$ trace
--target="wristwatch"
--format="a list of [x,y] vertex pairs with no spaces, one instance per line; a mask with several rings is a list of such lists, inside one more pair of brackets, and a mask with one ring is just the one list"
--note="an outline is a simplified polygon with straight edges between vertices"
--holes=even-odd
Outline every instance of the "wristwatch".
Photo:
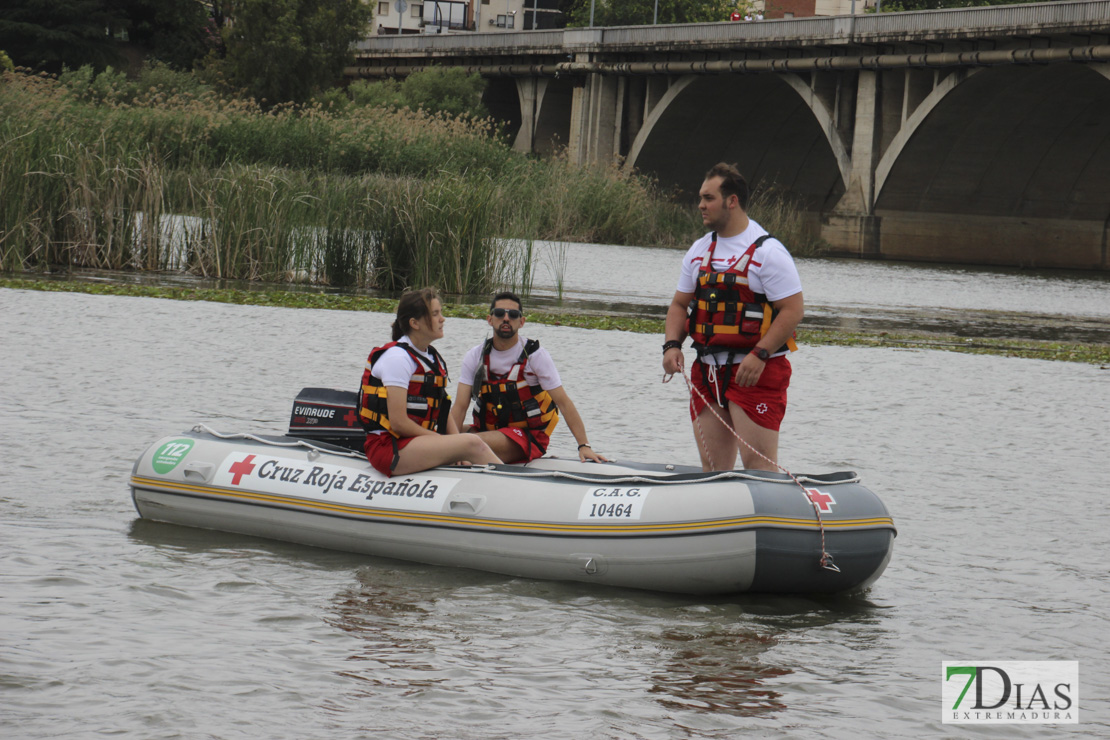
[[770,358],[770,354],[767,349],[761,347],[757,347],[754,351],[755,356],[761,360],[765,362]]

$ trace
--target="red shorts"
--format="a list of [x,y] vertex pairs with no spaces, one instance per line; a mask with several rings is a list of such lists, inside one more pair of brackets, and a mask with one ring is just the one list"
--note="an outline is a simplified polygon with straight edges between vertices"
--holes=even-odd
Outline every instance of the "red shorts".
[[[387,432],[373,434],[367,434],[364,444],[364,451],[368,460],[374,468],[387,477],[391,477],[394,464],[394,457],[395,453],[393,442],[395,438]],[[397,453],[416,437],[396,439]]]
[[[522,449],[524,457],[520,462],[525,463],[543,456],[546,452],[550,439],[546,433],[537,431],[531,431],[530,435],[525,434],[523,430],[515,427],[507,427],[496,430]],[[482,431],[475,427],[471,427],[468,431],[473,432]]]
[[[707,365],[699,361],[694,363],[691,369],[691,379],[694,386],[707,399],[716,403],[721,394],[727,402],[735,403],[758,425],[778,432],[785,414],[787,402],[787,391],[792,371],[791,366],[785,355],[768,359],[756,386],[742,387],[735,383],[735,376],[739,362],[733,365],[731,377],[725,378],[722,372],[716,372],[716,390],[712,390],[705,377]],[[691,396],[691,418],[695,420],[707,404],[696,393]]]

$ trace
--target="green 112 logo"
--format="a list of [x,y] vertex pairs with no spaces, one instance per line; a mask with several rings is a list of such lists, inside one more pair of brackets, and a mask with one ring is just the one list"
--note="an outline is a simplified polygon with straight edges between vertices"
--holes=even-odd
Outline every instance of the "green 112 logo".
[[194,440],[186,438],[179,438],[167,442],[154,452],[151,461],[151,466],[157,474],[165,474],[174,469],[185,457],[194,446]]

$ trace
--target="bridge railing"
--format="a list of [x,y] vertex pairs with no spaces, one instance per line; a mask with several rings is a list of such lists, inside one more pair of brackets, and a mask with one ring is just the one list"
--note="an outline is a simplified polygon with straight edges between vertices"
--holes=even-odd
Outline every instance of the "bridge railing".
[[502,53],[525,53],[561,49],[564,44],[564,29],[494,33],[485,32],[424,35],[420,34],[384,36],[371,37],[354,45],[355,53],[372,53],[376,54],[392,52],[409,54],[426,53],[433,55],[437,53],[480,51],[498,51]]
[[1019,30],[1086,29],[1093,27],[1110,28],[1110,0],[1080,0],[1069,2],[1053,2],[934,10],[857,16],[855,37],[864,36],[895,38],[907,36],[947,35],[965,32],[968,36]]
[[567,29],[567,46],[574,46],[577,40],[574,36],[582,31],[601,32],[596,44],[603,48],[662,45],[667,46],[696,46],[700,45],[719,46],[740,43],[768,42],[806,38],[813,39],[846,39],[851,27],[851,16],[834,17],[827,16],[798,19],[781,19],[752,22],[739,22],[617,27],[598,29]]
[[366,57],[462,55],[485,53],[500,55],[618,50],[624,48],[733,48],[779,42],[800,45],[934,38],[957,38],[1024,33],[1035,35],[1047,31],[1110,32],[1110,0],[1075,0],[1029,4],[891,13],[742,22],[582,28],[494,33],[415,34],[371,37],[355,44],[356,55]]

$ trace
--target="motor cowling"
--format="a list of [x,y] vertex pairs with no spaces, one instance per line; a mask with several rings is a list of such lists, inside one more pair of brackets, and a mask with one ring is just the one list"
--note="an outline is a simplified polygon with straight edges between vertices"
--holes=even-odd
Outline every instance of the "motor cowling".
[[366,434],[359,420],[358,392],[326,388],[303,388],[293,402],[288,435],[336,445],[357,451],[362,451]]

